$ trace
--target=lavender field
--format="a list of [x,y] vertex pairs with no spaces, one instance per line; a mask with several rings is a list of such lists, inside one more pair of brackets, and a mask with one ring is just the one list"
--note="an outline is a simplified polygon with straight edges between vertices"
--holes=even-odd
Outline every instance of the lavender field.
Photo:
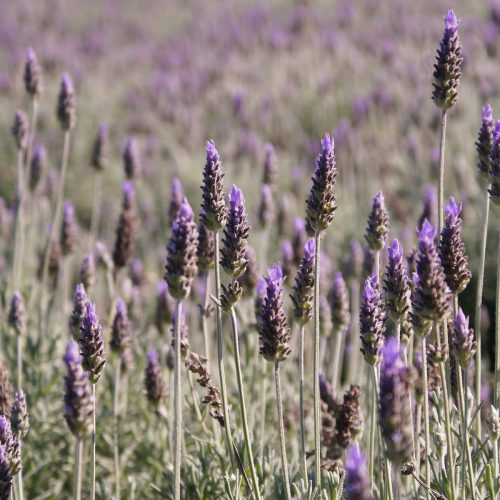
[[316,0],[192,0],[148,1],[2,0],[0,6],[0,300],[0,499],[213,499],[475,499],[500,499],[500,113],[500,2],[460,0]]

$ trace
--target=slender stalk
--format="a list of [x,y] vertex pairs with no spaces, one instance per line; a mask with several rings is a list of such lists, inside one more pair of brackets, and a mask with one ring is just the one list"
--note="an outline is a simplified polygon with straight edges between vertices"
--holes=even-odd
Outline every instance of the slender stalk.
[[174,496],[175,500],[180,500],[181,484],[181,458],[182,434],[181,381],[181,332],[182,304],[181,300],[177,300],[176,307],[175,338],[175,353],[174,376]]
[[262,463],[264,459],[264,451],[266,440],[266,420],[267,398],[268,385],[267,382],[267,361],[263,358],[261,358],[261,369],[263,381],[261,389],[261,403],[260,407],[261,411],[261,421],[260,419],[261,427],[260,431],[261,443],[260,449],[261,463]]
[[40,319],[42,319],[46,311],[47,306],[48,294],[46,288],[48,278],[50,257],[55,236],[58,234],[60,224],[63,199],[64,195],[64,187],[67,169],[70,145],[70,131],[66,130],[64,133],[64,139],[63,152],[61,166],[61,171],[58,190],[52,223],[50,230],[48,242],[44,256],[43,265],[42,278],[41,283],[42,297],[40,301]]
[[494,464],[494,477],[498,478],[500,473],[499,464],[499,455],[498,444],[499,446],[498,439],[497,441],[492,443],[493,450]]
[[[369,445],[369,474],[371,478],[374,478],[375,451],[376,417],[376,389],[375,380],[372,376],[371,381],[371,390],[370,413],[370,422]],[[372,486],[376,483],[372,480]]]
[[426,337],[422,337],[422,361],[423,383],[424,385],[423,389],[424,395],[423,394],[424,422],[425,444],[426,453],[425,470],[425,492],[426,500],[430,500],[430,457],[429,450],[431,450],[430,443],[429,414],[428,387],[427,361],[426,344]]
[[301,462],[303,479],[307,482],[307,472],[306,449],[305,429],[304,396],[304,391],[305,387],[304,376],[304,346],[305,326],[301,324],[300,331],[300,339],[299,368],[299,381],[300,403],[300,422],[301,444]]
[[334,389],[336,390],[340,387],[341,369],[341,364],[340,362],[341,358],[342,346],[342,342],[344,334],[344,331],[339,331],[335,334],[334,343],[333,359],[332,368],[332,381]]
[[414,446],[416,461],[415,459],[416,469],[416,475],[419,476],[420,474],[420,443],[421,425],[422,409],[422,405],[418,404],[417,403],[415,415],[416,420],[415,425],[416,425],[415,430]]
[[283,415],[281,393],[281,388],[279,366],[279,362],[275,360],[274,372],[275,370],[276,397],[277,401],[278,419],[280,442],[281,457],[283,472],[283,478],[285,485],[285,494],[287,500],[291,499],[290,483],[288,471],[288,466],[286,452],[285,434],[284,432]]
[[[232,445],[229,417],[225,376],[223,354],[222,323],[221,309],[216,306],[216,328],[217,346],[218,364],[224,419],[225,423],[224,427],[227,447],[230,456],[233,473],[236,473],[236,465]],[[219,261],[219,249],[220,245],[219,238],[219,232],[214,230],[215,250],[215,286],[216,296],[220,298],[221,292],[220,268]]]
[[23,208],[23,203],[25,187],[23,159],[23,150],[18,148],[17,155],[17,203],[18,203],[16,215],[14,243],[13,260],[12,283],[11,281],[12,291],[16,291],[19,287],[20,259],[20,254],[22,242]]
[[444,168],[445,148],[446,133],[447,119],[447,110],[442,108],[441,117],[440,154],[439,159],[439,171],[438,194],[438,231],[437,236],[439,239],[444,223],[444,215],[443,211],[444,201],[444,174],[445,166]]
[[[347,380],[357,383],[362,372],[359,368],[360,358],[361,360],[360,351],[359,322],[357,321],[352,321],[349,334],[352,345],[351,353],[349,358],[350,362],[347,368]],[[351,318],[359,318],[359,284],[357,280],[353,280],[351,287]]]
[[315,462],[315,474],[316,486],[321,490],[321,423],[320,400],[319,384],[320,338],[319,309],[319,298],[320,288],[319,284],[320,274],[320,234],[317,230],[315,234],[315,252],[314,275],[314,352],[313,375],[313,379],[314,425]]
[[75,453],[75,464],[74,487],[74,500],[81,500],[81,494],[82,472],[82,463],[83,445],[83,441],[80,437],[76,442]]
[[239,347],[237,320],[234,306],[233,308],[232,306],[230,312],[233,335],[233,342],[238,390],[241,409],[242,422],[243,426],[244,436],[246,444],[247,456],[250,467],[251,476],[255,498],[259,500],[261,497],[254,463],[247,417],[244,392],[240,358]]
[[119,443],[119,402],[120,388],[121,366],[121,357],[117,356],[116,360],[115,373],[114,396],[113,406],[114,426],[114,461],[115,483],[115,500],[120,500],[120,466]]
[[17,384],[18,390],[19,392],[22,388],[22,375],[23,371],[22,356],[22,336],[18,334],[16,337],[16,341],[17,361]]
[[[459,402],[461,409],[462,422],[463,442],[465,454],[466,456],[470,487],[470,494],[473,500],[475,499],[475,486],[474,471],[469,440],[467,412],[467,386],[463,384],[462,368],[459,365],[457,368],[458,388]],[[465,377],[467,376],[464,369]],[[464,478],[464,485],[465,483],[465,476]]]
[[500,398],[500,233],[499,235],[498,251],[497,260],[497,273],[496,296],[496,311],[495,334],[495,343],[496,347],[495,354],[495,386],[494,384],[495,391],[494,395],[495,407],[499,408]]
[[95,461],[96,453],[96,401],[96,385],[92,383],[93,409],[92,415],[93,421],[91,440],[91,451],[90,464],[91,486],[91,500],[95,500],[96,484],[96,476],[95,471],[96,459]]
[[91,249],[93,245],[97,238],[99,229],[100,217],[100,210],[102,194],[102,174],[99,170],[94,177],[94,183],[93,202],[91,220],[91,225],[89,235],[89,249]]
[[374,272],[378,283],[380,283],[380,251],[376,251],[375,254]]
[[[21,467],[17,475],[17,481],[18,499],[20,500],[24,500],[23,482],[23,478],[22,469]],[[19,437],[19,453],[21,457],[22,455],[22,441],[20,435]]]

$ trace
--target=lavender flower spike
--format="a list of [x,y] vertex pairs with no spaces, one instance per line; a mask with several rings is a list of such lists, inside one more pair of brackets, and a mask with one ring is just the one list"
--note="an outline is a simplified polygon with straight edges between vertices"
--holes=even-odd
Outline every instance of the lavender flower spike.
[[113,252],[113,261],[115,268],[119,269],[126,266],[133,254],[137,227],[137,217],[135,201],[135,193],[133,183],[128,180],[123,183],[122,193],[123,193],[122,209],[116,230],[115,246]]
[[125,302],[119,298],[116,302],[116,310],[112,325],[110,346],[112,350],[118,354],[122,354],[131,344],[131,325],[129,320]]
[[63,130],[68,131],[74,127],[76,120],[76,98],[72,81],[69,75],[66,73],[62,75],[57,106],[57,117]]
[[188,296],[190,291],[193,280],[197,272],[197,247],[198,233],[196,225],[194,222],[194,213],[185,196],[172,227],[172,233],[167,248],[167,259],[165,276],[171,296],[179,300]]
[[158,360],[158,356],[155,349],[151,349],[148,353],[147,358],[147,363],[144,376],[144,385],[147,399],[154,409],[157,414],[162,415],[166,415],[166,409],[164,405],[168,392],[167,386],[164,380]]
[[261,197],[258,210],[258,216],[260,225],[264,228],[269,226],[273,219],[274,215],[274,208],[273,193],[271,187],[264,183],[261,187]]
[[313,305],[314,285],[315,281],[314,276],[315,250],[315,240],[311,237],[306,243],[304,249],[304,255],[301,261],[295,280],[291,296],[294,307],[294,316],[296,321],[302,326],[306,324],[311,320],[313,313]]
[[0,445],[0,498],[9,500],[11,493],[13,480],[13,476],[10,468],[4,445]]
[[80,283],[76,285],[75,291],[73,297],[73,307],[71,315],[69,321],[69,326],[71,334],[74,340],[78,341],[80,337],[81,328],[83,319],[85,315],[86,309],[86,305],[88,300],[84,285]]
[[12,431],[10,419],[4,415],[0,415],[0,443],[4,448],[5,454],[8,461],[10,470],[14,477],[22,468],[21,459],[21,451],[18,437]]
[[16,142],[17,148],[21,151],[25,151],[27,147],[28,143],[28,132],[29,126],[28,119],[26,115],[23,111],[19,110],[15,113],[13,125],[11,130],[14,138]]
[[24,70],[24,80],[26,91],[33,97],[38,97],[41,93],[43,89],[42,72],[41,68],[34,50],[30,47],[28,50]]
[[238,278],[245,272],[247,263],[246,252],[247,241],[250,228],[245,210],[245,200],[241,191],[234,185],[229,194],[230,206],[226,226],[224,230],[223,246],[221,250],[221,256],[220,263],[225,272],[234,278]]
[[493,145],[490,157],[490,169],[489,174],[490,186],[488,190],[491,200],[495,205],[500,206],[500,120],[496,120],[495,127],[493,134]]
[[455,294],[461,293],[466,287],[470,280],[472,275],[469,269],[468,263],[468,259],[465,253],[465,247],[461,237],[462,221],[460,215],[462,209],[461,204],[457,204],[452,196],[449,203],[444,207],[445,217],[445,223],[441,233],[441,237],[439,251],[441,260],[446,277],[447,283],[451,291]]
[[18,436],[22,438],[26,436],[29,430],[30,425],[28,412],[26,400],[24,392],[21,390],[15,393],[14,400],[12,407],[11,416],[11,423],[13,432]]
[[102,333],[102,327],[96,314],[95,309],[95,305],[90,302],[86,302],[85,313],[82,321],[81,330],[80,344],[82,356],[82,365],[85,370],[89,372],[90,381],[95,385],[100,377],[106,361],[104,350],[104,343]]
[[384,248],[389,228],[389,217],[384,202],[384,198],[382,192],[376,194],[373,200],[371,211],[369,215],[365,237],[371,249],[378,252]]
[[142,169],[141,161],[138,146],[136,140],[133,138],[129,138],[125,146],[123,154],[123,162],[125,174],[128,180],[132,180],[138,176]]
[[320,232],[327,229],[333,220],[334,213],[336,209],[336,195],[335,190],[337,171],[335,164],[334,139],[327,133],[322,140],[322,152],[317,156],[315,173],[312,179],[313,184],[308,198],[306,204],[306,214],[310,227],[316,232]]
[[42,145],[39,144],[35,146],[33,155],[30,166],[29,179],[29,183],[32,193],[36,188],[41,179],[46,168],[46,151]]
[[104,170],[106,166],[108,159],[108,128],[105,123],[101,123],[98,128],[98,132],[95,138],[92,150],[91,160],[91,164],[95,170],[100,171]]
[[410,401],[407,395],[412,392],[414,377],[414,370],[405,365],[401,358],[401,351],[396,338],[388,338],[383,350],[383,359],[381,367],[380,384],[380,423],[387,456],[391,461],[399,465],[406,463],[412,458],[413,448],[412,425],[412,417]]
[[291,352],[290,344],[291,336],[287,318],[284,310],[283,299],[283,286],[284,278],[280,264],[276,264],[268,270],[268,275],[265,279],[266,283],[266,294],[259,315],[259,352],[267,361],[274,362],[276,361],[281,362],[288,358]]
[[381,351],[384,339],[384,326],[385,316],[380,287],[376,276],[374,275],[366,279],[361,300],[359,317],[360,323],[361,352],[363,353],[365,361],[371,366],[375,366],[379,363],[381,355]]
[[83,371],[81,362],[82,362],[77,345],[74,341],[70,340],[68,344],[64,360],[66,365],[67,371],[64,384],[64,417],[72,433],[78,438],[82,438],[88,435],[92,428],[93,397],[88,374]]
[[458,97],[458,92],[459,80],[461,75],[462,55],[462,49],[458,37],[458,20],[454,12],[450,9],[445,18],[445,27],[443,37],[437,52],[436,61],[433,74],[434,79],[433,86],[434,88],[432,97],[437,107],[444,109],[451,108],[455,103]]
[[470,361],[475,355],[477,345],[473,329],[469,327],[469,318],[465,316],[461,308],[459,308],[454,323],[454,327],[452,341],[452,347],[455,358],[462,368],[466,369]]
[[178,178],[173,178],[171,185],[171,192],[168,212],[169,220],[170,225],[172,225],[174,220],[181,205],[183,197],[183,188],[181,182]]
[[27,320],[25,307],[24,302],[22,296],[19,292],[15,292],[11,297],[10,306],[9,310],[8,317],[9,326],[15,331],[17,335],[24,335],[26,331]]
[[397,239],[394,239],[392,244],[388,249],[389,256],[384,283],[386,307],[388,315],[396,324],[405,321],[408,317],[411,307],[411,294],[406,267],[403,262],[403,248]]
[[371,480],[368,471],[366,457],[360,452],[357,443],[352,443],[347,452],[346,469],[346,474],[344,486],[344,490],[347,500],[373,500],[373,496],[371,492]]
[[71,201],[67,201],[64,203],[60,238],[61,248],[64,256],[71,255],[75,250],[77,242],[77,228],[75,218],[75,210]]
[[437,251],[435,241],[436,229],[430,224],[428,220],[425,220],[420,231],[416,231],[419,237],[419,242],[417,262],[417,271],[418,279],[412,299],[413,311],[415,315],[419,317],[420,321],[438,321],[444,318],[448,311],[450,291],[446,283],[446,279],[443,267]]
[[328,299],[331,312],[331,316],[333,325],[334,334],[343,334],[348,327],[350,322],[349,299],[348,289],[341,273],[337,272],[334,277],[331,290],[328,295]]
[[218,152],[213,141],[209,140],[206,144],[206,161],[203,173],[202,198],[202,221],[209,230],[217,230],[223,227],[226,221],[226,210],[224,197],[223,184],[224,174]]
[[492,109],[490,105],[487,105],[482,108],[482,121],[478,133],[477,141],[475,143],[478,161],[477,166],[478,171],[481,177],[488,181],[490,168],[490,158],[493,145],[493,140],[494,124],[492,114]]

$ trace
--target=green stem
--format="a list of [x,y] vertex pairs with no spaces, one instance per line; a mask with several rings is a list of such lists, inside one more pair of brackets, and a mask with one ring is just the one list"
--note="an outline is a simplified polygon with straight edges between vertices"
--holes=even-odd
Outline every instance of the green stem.
[[320,400],[319,384],[320,336],[319,311],[320,285],[319,287],[320,273],[320,231],[315,232],[315,252],[314,275],[314,352],[313,375],[313,379],[314,427],[315,463],[315,475],[316,485],[321,491],[321,423]]
[[[469,442],[467,414],[467,383],[464,387],[462,372],[462,368],[458,365],[457,367],[458,389],[459,401],[461,412],[462,421],[463,443],[467,460],[470,488],[470,493],[473,500],[475,499],[475,487],[474,472],[472,460],[470,444]],[[467,376],[464,369],[465,379]],[[464,479],[464,485],[465,483],[465,477]]]
[[[352,348],[349,360],[349,364],[347,367],[347,375],[346,379],[357,384],[360,377],[361,368],[359,370],[361,361],[360,350],[359,323],[358,321],[352,321],[351,326],[351,336]],[[359,294],[360,294],[358,281],[356,279],[352,281],[351,290],[351,318],[359,318]]]
[[[225,423],[224,427],[227,447],[231,462],[233,473],[236,474],[236,465],[233,451],[228,408],[226,384],[224,366],[223,353],[222,320],[221,309],[216,306],[216,328],[217,346],[218,364],[224,419]],[[220,277],[219,252],[219,231],[214,231],[215,249],[215,289],[217,298],[219,298],[221,294],[221,282]]]
[[25,186],[23,160],[23,150],[18,148],[17,153],[17,201],[18,205],[16,214],[15,231],[14,242],[12,280],[11,284],[13,293],[19,289],[20,260],[20,254],[22,243],[23,210]]
[[[372,378],[371,389],[370,423],[369,446],[369,474],[372,479],[375,478],[374,474],[375,466],[375,445],[376,423],[376,399],[377,401],[376,393],[376,389],[375,380],[376,379]],[[372,486],[376,483],[372,480]]]
[[[476,293],[475,314],[475,326],[477,347],[476,352],[475,377],[475,394],[476,408],[481,404],[481,342],[482,338],[481,331],[481,312],[483,291],[484,275],[487,237],[488,227],[490,196],[486,190],[485,197],[485,203],[481,242],[480,259],[478,274],[478,281]],[[481,437],[481,418],[476,418],[476,434]]]
[[76,443],[75,452],[75,466],[74,489],[74,500],[81,500],[81,494],[82,472],[82,463],[83,443],[82,439],[78,438]]
[[230,313],[233,333],[233,343],[238,390],[241,409],[244,436],[246,444],[247,456],[249,462],[254,494],[256,499],[260,500],[261,497],[255,468],[251,444],[245,401],[239,349],[238,333],[237,320],[234,307],[231,307]]
[[438,221],[438,231],[437,235],[438,239],[439,239],[444,222],[444,215],[443,211],[444,199],[444,173],[445,169],[444,165],[445,151],[446,129],[447,121],[447,110],[442,108],[441,117],[441,127],[440,146],[439,169],[438,197],[438,212],[439,216]]
[[301,462],[303,478],[307,482],[307,471],[306,448],[305,429],[304,394],[305,385],[304,374],[304,346],[305,326],[301,324],[300,331],[300,342],[299,367],[300,405],[300,421],[301,443]]
[[284,432],[283,415],[281,393],[281,388],[279,366],[279,362],[275,361],[274,369],[275,373],[276,395],[277,401],[278,419],[280,442],[281,457],[283,472],[283,478],[285,485],[285,492],[287,500],[291,499],[290,483],[288,471],[288,466],[286,452],[285,434]]
[[91,250],[93,245],[97,238],[99,229],[100,216],[100,212],[102,193],[102,173],[99,171],[95,173],[94,180],[93,203],[92,209],[91,222],[89,236],[89,250]]
[[22,354],[22,336],[18,334],[16,337],[17,364],[17,383],[18,391],[21,391],[22,387],[22,375],[23,371]]
[[120,500],[120,466],[119,443],[119,400],[120,388],[121,366],[121,357],[117,356],[116,360],[115,373],[114,396],[113,406],[114,426],[114,460],[115,482],[115,500]]
[[[19,500],[24,500],[23,482],[23,478],[22,469],[21,467],[17,474],[18,496]],[[20,435],[19,438],[19,455],[22,456],[22,441]]]
[[267,389],[268,391],[267,382],[267,361],[263,358],[261,358],[261,365],[262,377],[263,381],[261,389],[261,403],[260,407],[261,413],[261,425],[260,434],[261,442],[260,451],[261,463],[263,463],[264,457],[264,450],[266,442],[266,420],[267,398]]
[[96,395],[96,385],[92,384],[93,407],[92,414],[93,424],[92,428],[91,443],[90,471],[91,479],[91,499],[94,500],[95,498],[96,484],[96,476],[95,472],[96,460],[96,402],[97,404]]
[[181,393],[181,342],[182,304],[181,300],[177,300],[176,307],[175,336],[175,353],[174,376],[174,496],[175,500],[180,500],[181,484],[181,458],[182,436],[182,409],[181,405],[182,400]]
[[210,345],[208,329],[207,320],[207,310],[209,305],[210,295],[210,276],[207,271],[205,274],[205,285],[202,316],[201,318],[204,342],[205,357],[210,361],[211,357]]
[[497,409],[500,405],[500,233],[499,235],[499,239],[497,257],[497,272],[496,295],[496,310],[495,333],[496,350],[495,353],[495,375],[494,396],[495,406]]
[[333,353],[332,374],[332,380],[333,388],[337,391],[340,387],[340,382],[342,370],[341,363],[342,342],[344,333],[344,331],[337,331],[334,335],[334,349]]
[[423,388],[423,394],[424,422],[425,444],[426,453],[425,470],[425,492],[426,500],[430,500],[430,455],[429,450],[431,450],[430,441],[429,416],[428,385],[427,363],[426,342],[426,337],[422,337],[422,356]]

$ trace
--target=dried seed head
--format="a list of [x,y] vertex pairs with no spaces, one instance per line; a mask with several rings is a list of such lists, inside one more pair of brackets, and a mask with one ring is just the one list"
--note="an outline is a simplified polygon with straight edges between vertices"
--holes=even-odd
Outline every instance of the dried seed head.
[[434,79],[433,86],[434,88],[432,97],[437,107],[443,109],[451,108],[455,103],[458,97],[458,89],[461,72],[461,68],[463,60],[462,55],[462,49],[458,37],[458,20],[454,12],[450,10],[445,17],[445,30],[437,52],[436,61],[433,74]]
[[222,309],[227,312],[230,312],[231,308],[237,303],[241,296],[243,292],[242,288],[238,281],[232,281],[228,286],[222,285],[222,293],[220,297],[220,301]]
[[79,273],[79,279],[81,283],[82,283],[86,290],[91,290],[95,283],[96,275],[96,268],[95,261],[93,253],[87,253],[83,257]]
[[311,320],[313,312],[313,305],[314,285],[315,281],[314,276],[315,250],[315,240],[312,238],[306,242],[304,249],[304,254],[301,260],[298,271],[295,278],[295,283],[293,287],[291,297],[294,307],[293,311],[294,317],[298,324],[303,326]]
[[223,246],[221,250],[221,256],[220,263],[225,272],[234,278],[240,277],[246,269],[247,262],[246,255],[246,247],[250,228],[245,210],[245,200],[241,191],[234,185],[229,194],[230,206],[226,226],[224,230]]
[[287,318],[284,310],[283,299],[283,286],[284,278],[280,264],[277,264],[268,270],[268,275],[265,279],[266,285],[265,297],[260,311],[258,324],[259,332],[259,352],[267,361],[274,362],[281,362],[288,358],[291,352],[290,344],[291,336]]
[[270,186],[264,183],[261,187],[261,196],[259,205],[258,210],[258,217],[261,228],[267,228],[271,223],[274,217],[274,207],[273,194]]
[[374,275],[366,279],[360,305],[360,335],[362,347],[360,348],[365,360],[369,365],[374,366],[379,363],[384,339],[384,331],[385,313],[379,284],[376,276]]
[[62,251],[64,256],[71,255],[75,250],[77,242],[77,227],[75,219],[75,213],[73,205],[69,200],[64,203],[60,238]]
[[162,374],[160,366],[158,361],[158,357],[155,349],[151,349],[148,353],[147,358],[147,363],[144,376],[144,385],[147,399],[158,415],[166,415],[166,409],[165,404],[168,394],[168,389]]
[[500,205],[500,120],[496,120],[495,127],[493,134],[493,146],[491,151],[489,176],[490,186],[488,190],[490,196],[490,200],[496,205]]
[[64,359],[67,371],[64,383],[64,417],[72,433],[78,438],[84,438],[89,434],[92,428],[93,399],[91,385],[87,373],[83,372],[82,363],[77,344],[71,339],[68,343],[66,353]]
[[337,272],[334,277],[332,285],[328,295],[328,299],[330,307],[334,334],[344,334],[350,323],[349,298],[349,294],[345,282],[341,273]]
[[11,409],[13,401],[13,387],[10,378],[9,373],[5,366],[0,362],[0,415],[5,415],[10,418],[11,413]]
[[123,162],[125,174],[127,179],[131,180],[137,178],[142,170],[142,166],[138,146],[136,140],[133,138],[129,138],[125,146],[123,154]]
[[371,211],[369,215],[365,235],[366,240],[371,249],[378,252],[384,248],[389,228],[389,217],[384,202],[384,198],[382,192],[380,192],[374,197]]
[[439,253],[448,285],[453,294],[459,294],[466,288],[472,276],[468,264],[468,259],[465,253],[465,247],[461,237],[462,221],[460,215],[462,209],[461,204],[457,204],[454,198],[450,196],[450,203],[444,207],[445,217],[445,223],[441,233]]
[[12,133],[14,138],[16,142],[17,148],[21,151],[25,151],[27,147],[28,143],[28,134],[29,126],[28,119],[26,115],[23,111],[19,110],[15,112],[14,121],[12,127]]
[[76,98],[72,81],[69,75],[66,73],[62,76],[61,80],[57,106],[57,117],[63,130],[68,131],[74,127],[76,120]]
[[135,202],[135,193],[133,185],[131,181],[125,181],[123,185],[123,197],[122,210],[116,230],[116,236],[113,254],[113,259],[114,267],[118,269],[126,266],[132,256],[134,249],[138,220]]
[[197,273],[197,249],[198,233],[196,225],[194,222],[194,213],[186,198],[184,198],[172,227],[172,233],[167,248],[167,257],[165,277],[168,284],[169,292],[171,296],[179,300],[188,296],[192,285],[193,280]]
[[373,500],[373,495],[371,491],[371,480],[368,471],[366,457],[360,452],[357,444],[352,444],[349,448],[347,453],[346,468],[346,474],[344,486],[345,495],[347,500]]
[[336,195],[335,190],[337,171],[335,164],[334,143],[333,138],[327,133],[322,140],[322,150],[316,161],[316,169],[312,179],[313,185],[306,204],[306,209],[307,219],[312,230],[316,232],[320,232],[327,229],[331,223],[336,209]]
[[492,109],[490,105],[487,105],[482,108],[482,121],[479,129],[477,141],[475,143],[478,161],[477,168],[480,175],[483,179],[488,180],[490,168],[490,158],[493,146],[493,140],[494,124],[492,114]]
[[126,349],[130,347],[132,338],[132,327],[129,319],[125,302],[120,297],[116,302],[115,314],[112,325],[110,346],[113,351],[118,354],[122,354]]
[[226,211],[223,186],[223,182],[224,174],[218,152],[213,141],[209,140],[206,144],[206,161],[203,173],[202,198],[202,221],[209,230],[217,230],[223,227],[226,221]]
[[469,327],[469,318],[465,316],[461,308],[459,308],[454,323],[452,343],[452,347],[455,358],[462,368],[466,369],[470,361],[475,355],[477,345],[473,329]]
[[28,434],[30,425],[26,399],[23,391],[21,390],[15,393],[14,400],[12,407],[11,414],[11,422],[12,430],[18,437],[23,438]]
[[69,326],[71,334],[74,340],[78,341],[80,337],[81,331],[82,322],[86,312],[86,305],[88,300],[84,285],[80,283],[76,285],[75,291],[73,297],[73,307],[71,315],[69,321]]
[[412,298],[413,313],[419,317],[421,322],[432,321],[438,321],[444,318],[448,312],[449,306],[450,291],[446,283],[446,279],[441,261],[437,251],[435,241],[436,229],[426,220],[425,220],[420,231],[416,231],[419,237],[419,250],[417,260],[417,274],[418,278]]
[[27,320],[25,307],[23,299],[19,292],[15,292],[11,298],[9,311],[8,318],[9,326],[15,331],[17,335],[26,335]]
[[393,242],[388,249],[389,256],[384,283],[386,309],[390,318],[396,323],[402,323],[408,320],[409,314],[411,310],[411,293],[407,271],[403,261],[403,248],[396,238]]
[[32,97],[36,97],[40,95],[43,90],[42,70],[34,50],[30,47],[28,50],[24,70],[24,81],[26,90]]
[[102,123],[99,126],[98,131],[93,144],[91,159],[91,163],[92,167],[98,171],[101,171],[105,169],[108,161],[108,128],[106,124]]
[[46,153],[44,148],[40,145],[36,145],[30,165],[30,173],[29,180],[30,188],[32,192],[36,189],[42,177],[43,173],[46,169]]
[[95,309],[95,305],[88,301],[85,306],[85,312],[80,329],[81,335],[79,339],[82,357],[82,365],[85,370],[89,372],[90,381],[95,385],[100,377],[106,362],[104,350],[104,343],[102,333],[102,327],[96,314]]

